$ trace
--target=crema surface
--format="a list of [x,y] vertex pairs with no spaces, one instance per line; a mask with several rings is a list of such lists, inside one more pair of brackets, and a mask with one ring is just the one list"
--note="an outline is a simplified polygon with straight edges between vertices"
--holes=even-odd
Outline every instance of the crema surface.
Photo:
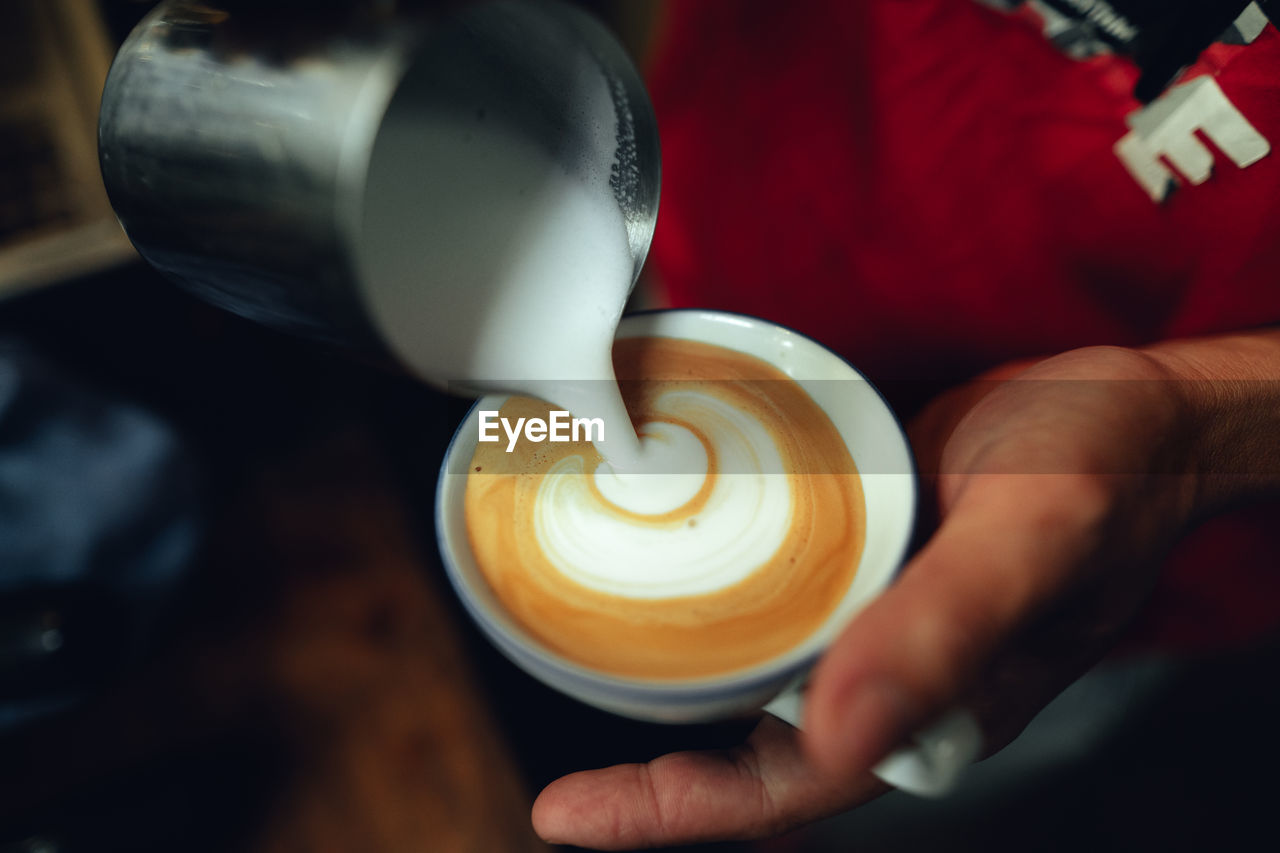
[[[643,441],[642,466],[615,472],[589,442],[518,442],[510,453],[504,443],[479,444],[471,462],[465,502],[468,534],[479,569],[501,603],[521,626],[556,653],[594,669],[628,677],[661,678],[705,677],[749,667],[790,650],[823,624],[851,584],[863,547],[865,510],[858,472],[835,426],[796,382],[754,357],[699,342],[661,338],[634,338],[617,341],[613,358],[628,411]],[[531,398],[513,397],[500,410],[503,418],[548,418],[552,407]]]

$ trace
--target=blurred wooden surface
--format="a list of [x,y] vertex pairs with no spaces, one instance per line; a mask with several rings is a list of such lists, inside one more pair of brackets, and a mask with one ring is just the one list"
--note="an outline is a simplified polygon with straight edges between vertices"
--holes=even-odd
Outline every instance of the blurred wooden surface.
[[366,437],[355,434],[309,450],[268,476],[246,525],[261,546],[242,553],[243,541],[230,541],[224,559],[239,559],[279,573],[282,596],[266,622],[261,659],[265,684],[286,707],[289,733],[308,760],[274,811],[256,848],[265,851],[540,850],[528,824],[530,800],[470,678],[456,633],[407,531],[407,523]]
[[[92,703],[0,745],[5,772],[0,779],[0,815],[27,822],[31,836],[52,838],[60,849],[322,851],[531,851],[545,849],[529,829],[529,796],[471,677],[449,612],[442,607],[436,582],[409,536],[405,512],[389,487],[385,469],[368,436],[357,430],[316,441],[262,472],[214,532],[202,588],[194,591],[190,621],[151,664]],[[139,789],[151,813],[128,816],[129,789]]]

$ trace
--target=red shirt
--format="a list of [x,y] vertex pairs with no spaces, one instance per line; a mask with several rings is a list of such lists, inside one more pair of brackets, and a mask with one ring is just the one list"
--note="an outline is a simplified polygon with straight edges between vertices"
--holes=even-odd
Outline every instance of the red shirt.
[[[1130,94],[1138,73],[1129,60],[1111,55],[1078,62],[1061,54],[1028,21],[963,0],[812,0],[801,5],[755,0],[672,2],[650,80],[663,146],[663,197],[652,257],[671,302],[746,312],[787,324],[835,348],[888,389],[901,415],[909,416],[927,394],[999,363],[1094,344],[1130,345],[1252,327],[1280,321],[1280,153],[1242,170],[1220,155],[1208,183],[1180,188],[1165,204],[1153,203],[1112,151],[1138,103]],[[1280,537],[1274,534],[1274,506],[1211,523],[1181,545],[1147,620],[1148,634],[1200,644],[1245,640],[1280,622]],[[1213,73],[1227,97],[1264,137],[1280,142],[1280,35],[1270,25],[1251,46],[1213,46],[1190,74]]]

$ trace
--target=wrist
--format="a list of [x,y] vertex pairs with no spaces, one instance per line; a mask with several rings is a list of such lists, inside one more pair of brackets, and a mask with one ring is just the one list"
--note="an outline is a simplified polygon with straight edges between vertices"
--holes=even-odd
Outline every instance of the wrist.
[[1169,376],[1169,392],[1177,398],[1187,440],[1187,467],[1196,482],[1192,514],[1203,518],[1235,504],[1280,492],[1280,331],[1266,330],[1212,338],[1169,341],[1146,348],[1142,351],[1157,362]]

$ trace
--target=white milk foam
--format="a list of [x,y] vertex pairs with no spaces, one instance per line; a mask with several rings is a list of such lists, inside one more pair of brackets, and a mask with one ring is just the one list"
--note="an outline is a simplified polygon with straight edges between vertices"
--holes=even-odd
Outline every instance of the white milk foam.
[[[558,570],[578,583],[601,592],[624,597],[652,599],[715,593],[744,580],[772,557],[786,538],[791,525],[792,493],[775,440],[755,418],[705,392],[672,390],[657,397],[655,411],[696,426],[707,438],[709,449],[688,429],[661,420],[643,426],[646,465],[659,456],[670,466],[662,473],[616,474],[606,462],[592,474],[605,504],[590,491],[582,457],[569,456],[559,462],[543,477],[536,499],[535,522],[540,549]],[[720,473],[715,475],[708,499],[694,515],[641,523],[615,512],[610,505],[643,515],[657,516],[680,509],[697,495],[707,478],[708,449]]]
[[640,427],[642,468],[636,469],[619,469],[607,461],[601,463],[593,473],[594,483],[605,499],[619,508],[642,515],[657,515],[678,509],[696,497],[705,482],[709,465],[707,450],[695,434],[682,426],[664,421],[656,421]]
[[437,386],[456,382],[474,390],[509,391],[543,399],[580,417],[601,418],[606,426],[601,452],[620,465],[634,465],[639,446],[615,382],[611,358],[613,336],[633,282],[634,266],[624,220],[609,183],[616,145],[617,116],[606,81],[595,65],[586,61],[575,83],[574,102],[582,105],[584,126],[593,129],[585,150],[559,155],[576,161],[573,170],[476,111],[474,115],[410,109],[390,110],[378,138],[369,171],[364,217],[366,301],[374,321],[398,358]]

